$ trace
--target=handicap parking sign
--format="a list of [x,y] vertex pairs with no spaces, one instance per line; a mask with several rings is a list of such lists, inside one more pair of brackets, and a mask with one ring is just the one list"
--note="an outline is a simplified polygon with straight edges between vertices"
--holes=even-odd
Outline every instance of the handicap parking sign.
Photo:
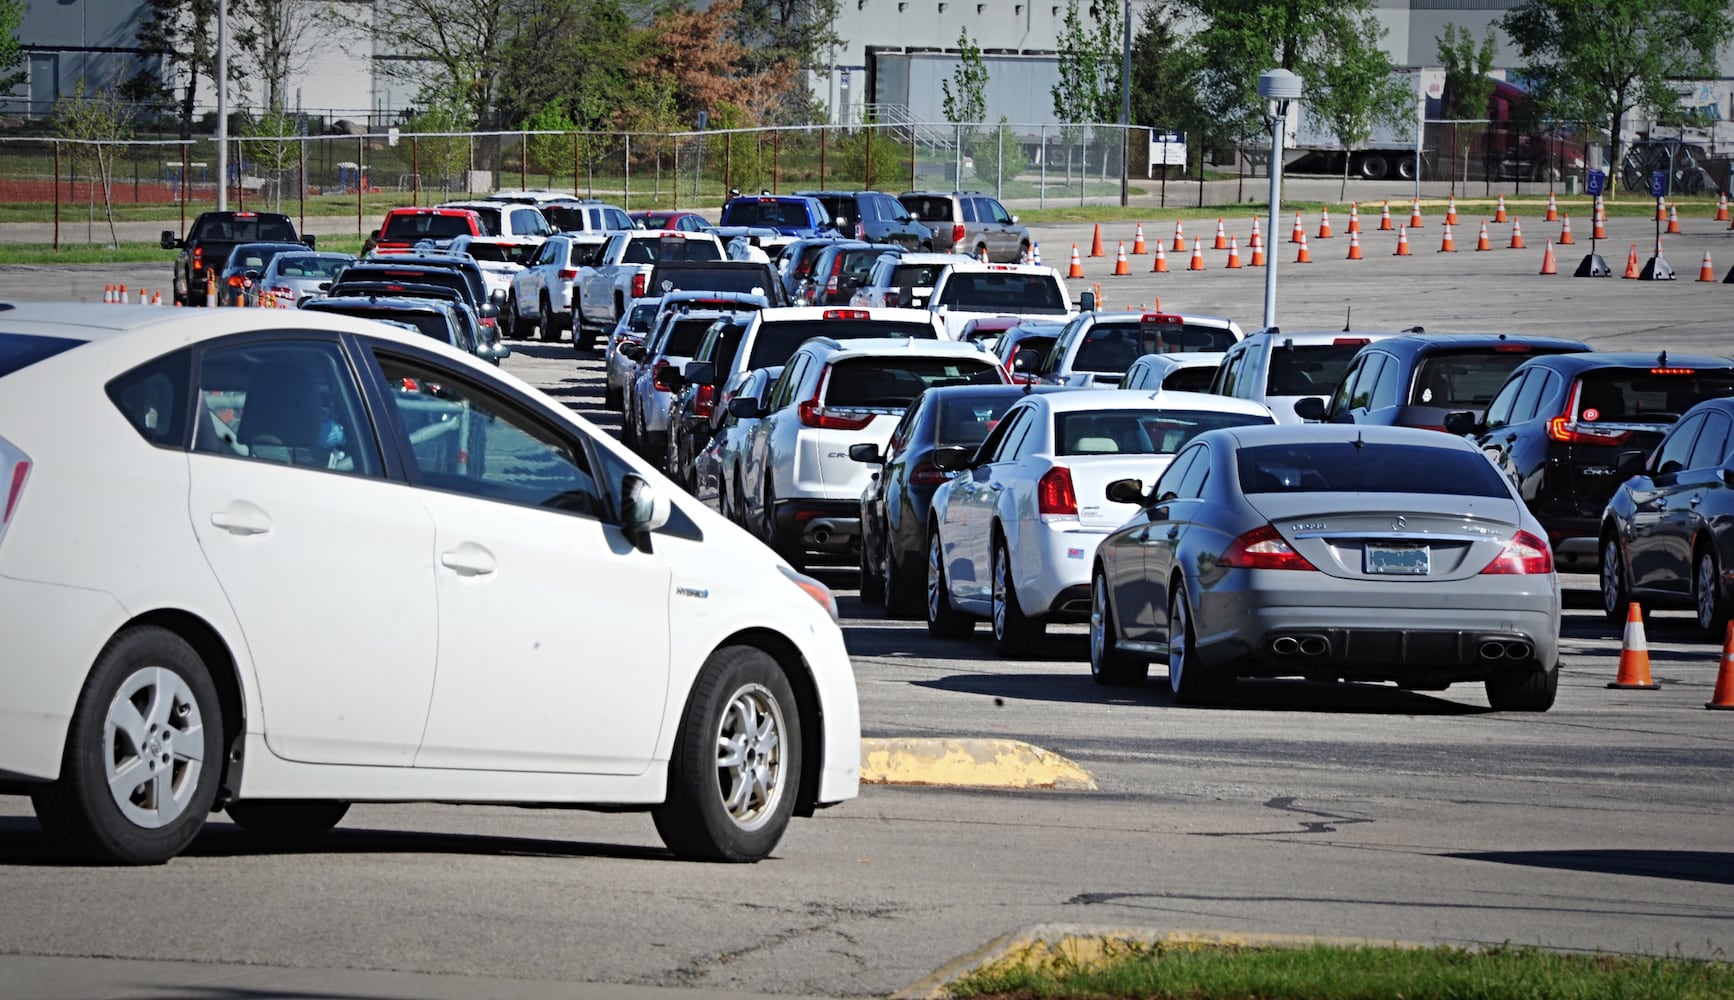
[[1587,174],[1587,181],[1586,186],[1588,194],[1593,197],[1604,193],[1607,175],[1605,171],[1591,169]]
[[1661,198],[1665,197],[1667,193],[1668,172],[1664,171],[1655,171],[1650,174],[1650,193],[1652,197]]

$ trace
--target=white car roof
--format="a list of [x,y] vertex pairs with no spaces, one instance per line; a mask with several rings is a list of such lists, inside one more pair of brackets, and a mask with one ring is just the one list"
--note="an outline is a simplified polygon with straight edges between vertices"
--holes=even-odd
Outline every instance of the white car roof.
[[977,359],[988,365],[997,365],[997,360],[974,345],[964,342],[907,338],[868,338],[849,340],[826,357],[827,361],[860,357],[908,356],[944,358],[960,357]]
[[1269,408],[1260,403],[1244,399],[1204,393],[1169,390],[1146,391],[1106,388],[1102,389],[1082,389],[1053,393],[1031,394],[1031,398],[1055,412],[1145,408],[1155,410],[1182,409],[1271,416]]
[[855,319],[855,314],[866,313],[868,319],[872,321],[933,323],[934,315],[927,310],[898,307],[869,307],[828,305],[824,306],[791,306],[766,309],[760,312],[761,321],[767,322],[826,319],[826,313],[846,313]]
[[[32,302],[9,305],[0,314],[6,333],[77,339],[119,347],[134,347],[145,358],[165,353],[177,347],[239,333],[276,330],[316,330],[362,334],[426,349],[439,349],[439,341],[380,322],[332,313],[302,310],[233,309],[173,309],[151,306]],[[468,354],[449,348],[451,356],[470,358]]]
[[1047,265],[1000,263],[984,263],[972,258],[966,258],[960,261],[953,263],[952,267],[955,272],[969,273],[1008,272],[1023,274],[1050,275],[1057,279],[1061,276],[1056,268]]
[[1204,326],[1212,326],[1227,328],[1233,326],[1233,321],[1226,317],[1185,313],[1172,313],[1153,310],[1111,312],[1097,309],[1092,315],[1091,323],[1095,325],[1105,325],[1132,322],[1141,323],[1144,315],[1153,315],[1176,316],[1185,323]]
[[928,252],[904,253],[898,259],[898,263],[903,264],[919,265],[980,263],[973,258],[963,254]]
[[1261,338],[1276,346],[1289,341],[1298,346],[1311,346],[1328,345],[1340,342],[1370,342],[1408,335],[1406,331],[1299,331],[1293,332],[1281,331],[1274,333],[1262,331],[1247,335],[1242,343]]

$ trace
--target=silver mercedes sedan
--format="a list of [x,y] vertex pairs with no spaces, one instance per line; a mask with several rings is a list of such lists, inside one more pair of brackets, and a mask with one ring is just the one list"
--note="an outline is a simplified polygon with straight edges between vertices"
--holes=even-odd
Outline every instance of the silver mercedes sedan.
[[1102,684],[1142,684],[1152,658],[1167,657],[1169,685],[1178,701],[1192,703],[1223,697],[1240,677],[1302,677],[1319,680],[1392,681],[1407,689],[1440,690],[1455,682],[1481,681],[1493,709],[1545,711],[1554,703],[1562,596],[1544,531],[1497,469],[1466,440],[1434,431],[1388,427],[1313,424],[1239,427],[1202,433],[1179,453],[1150,491],[1135,479],[1108,484],[1107,499],[1141,504],[1140,512],[1099,544],[1091,579],[1090,661],[1093,677]]

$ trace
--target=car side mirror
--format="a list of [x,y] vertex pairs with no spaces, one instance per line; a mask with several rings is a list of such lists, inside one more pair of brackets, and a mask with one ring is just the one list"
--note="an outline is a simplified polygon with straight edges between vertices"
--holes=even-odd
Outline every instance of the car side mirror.
[[1446,414],[1443,421],[1443,425],[1448,433],[1456,435],[1469,435],[1477,432],[1477,421],[1473,411],[1455,411]]
[[505,304],[507,300],[507,293],[505,289],[495,289],[489,295],[489,301],[496,306],[500,306]]
[[690,361],[684,367],[682,373],[685,383],[703,386],[714,386],[716,377],[715,366],[714,362],[704,361]]
[[964,446],[948,446],[934,449],[929,455],[929,460],[935,468],[945,472],[955,472],[967,467],[971,454],[971,450]]
[[662,368],[655,373],[653,381],[657,388],[669,392],[678,392],[688,383],[681,371],[671,365]]
[[1019,222],[1019,216],[1013,214],[1010,218],[1011,223],[1015,224]]
[[256,268],[249,268],[242,271],[242,277],[251,280],[258,280],[262,272]]
[[1293,407],[1295,414],[1303,420],[1312,421],[1320,420],[1324,416],[1326,408],[1325,400],[1320,397],[1306,397],[1296,401]]
[[851,445],[848,450],[848,455],[851,460],[866,464],[881,464],[883,460],[877,443],[867,442]]
[[160,247],[165,250],[177,249],[181,245],[181,241],[177,238],[173,230],[162,230],[160,237]]
[[736,396],[729,401],[727,409],[730,415],[740,419],[756,419],[763,416],[765,412],[761,407],[758,399],[751,397]]
[[[1642,450],[1629,450],[1619,453],[1616,465],[1616,471],[1621,477],[1628,478],[1641,474],[1645,468],[1647,455]],[[1726,470],[1723,475],[1729,475]]]
[[622,480],[620,490],[620,516],[622,529],[634,546],[642,551],[650,551],[650,533],[666,524],[670,515],[670,500],[661,494],[643,477],[636,473],[627,473]]
[[323,292],[328,292],[332,285],[332,281],[325,281],[318,283],[317,288]]
[[316,249],[317,237],[314,235],[305,235],[303,238],[303,243],[310,249]]
[[618,348],[618,352],[634,362],[641,360],[644,354],[644,348],[642,344],[636,343],[628,343],[622,345]]
[[1096,298],[1093,292],[1085,292],[1080,295],[1079,306],[1080,311],[1085,312],[1091,312],[1096,310]]
[[381,233],[380,229],[375,229],[370,232],[369,239],[377,241],[380,237]]
[[1143,482],[1138,479],[1129,478],[1112,481],[1105,487],[1105,495],[1108,500],[1118,503],[1142,505],[1145,499]]

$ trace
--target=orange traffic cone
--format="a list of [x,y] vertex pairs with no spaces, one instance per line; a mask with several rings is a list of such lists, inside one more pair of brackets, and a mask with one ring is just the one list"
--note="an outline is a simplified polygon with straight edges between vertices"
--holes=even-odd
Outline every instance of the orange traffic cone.
[[1155,244],[1155,256],[1152,271],[1152,273],[1168,273],[1169,269],[1167,264],[1162,241],[1158,240]]
[[153,306],[161,306],[163,303],[162,297],[159,290],[158,292],[153,292],[150,304]]
[[1352,202],[1350,212],[1348,228],[1348,232],[1353,233],[1360,233],[1361,229],[1358,214],[1358,204]]
[[1413,199],[1411,215],[1408,224],[1408,228],[1423,228],[1424,224],[1419,203],[1419,199]]
[[1398,230],[1398,240],[1394,256],[1410,256],[1412,255],[1406,233],[1406,227],[1400,227]]
[[1081,262],[1078,244],[1074,243],[1071,248],[1071,257],[1068,272],[1068,278],[1075,279],[1081,279],[1084,275],[1083,268]]
[[1306,234],[1302,231],[1296,259],[1294,263],[1311,263],[1312,259],[1308,248]]
[[1564,215],[1562,222],[1562,230],[1558,241],[1560,245],[1572,245],[1574,241],[1569,215]]
[[1640,275],[1640,270],[1635,243],[1630,245],[1625,272],[1622,278],[1633,279],[1638,279]]
[[1524,248],[1524,241],[1522,235],[1520,219],[1512,219],[1512,232],[1508,246],[1511,249],[1520,249]]
[[1259,221],[1255,215],[1252,220],[1251,234],[1249,238],[1249,248],[1254,249],[1260,248],[1262,244]]
[[1392,222],[1389,207],[1388,199],[1383,205],[1380,223],[1379,227],[1379,231],[1389,231],[1395,228]]
[[1730,623],[1725,639],[1718,673],[1711,701],[1706,703],[1705,708],[1715,710],[1727,710],[1734,709],[1734,623]]
[[1476,249],[1478,251],[1490,251],[1491,248],[1486,219],[1481,221]]
[[1118,245],[1116,260],[1113,272],[1114,276],[1130,276],[1130,272],[1129,265],[1126,254],[1125,245],[1122,240]]
[[[1237,239],[1231,236],[1229,242],[1228,255],[1226,267],[1229,269],[1239,269],[1243,267],[1238,248]],[[1706,261],[1708,261],[1708,255],[1706,255]]]
[[1507,222],[1508,220],[1504,198],[1502,192],[1497,199],[1495,215],[1493,221],[1500,224]]
[[1351,229],[1349,233],[1350,240],[1346,259],[1351,260],[1363,260],[1363,255],[1359,240],[1359,231]]
[[1446,252],[1455,253],[1456,249],[1450,222],[1446,222],[1444,228],[1442,242],[1439,252]]
[[1607,239],[1605,227],[1605,210],[1600,195],[1595,197],[1594,210],[1594,219],[1592,233],[1592,238],[1596,240]]
[[1680,234],[1681,230],[1678,216],[1677,203],[1670,205],[1668,216],[1667,225],[1665,232],[1669,234]]
[[1548,198],[1548,205],[1546,214],[1544,221],[1550,222],[1559,221],[1560,217],[1554,192],[1550,191]]
[[113,304],[113,284],[105,284],[102,302],[104,304]]
[[1194,240],[1193,254],[1189,263],[1188,270],[1193,271],[1202,271],[1206,269],[1202,252],[1202,239]]
[[1295,213],[1294,224],[1289,242],[1298,244],[1304,241],[1305,235],[1300,212]]
[[1541,269],[1539,273],[1542,275],[1552,275],[1557,274],[1557,265],[1552,240],[1547,241]]
[[1700,282],[1715,282],[1710,250],[1706,249],[1701,266],[1700,274],[1697,280]]
[[1175,226],[1175,231],[1172,249],[1175,253],[1180,253],[1186,251],[1186,244],[1181,221],[1177,219]]
[[1459,222],[1454,195],[1450,195],[1448,199],[1447,211],[1445,221],[1449,225],[1455,225]]
[[1616,689],[1635,689],[1654,690],[1660,686],[1652,681],[1641,608],[1637,602],[1630,602],[1616,680],[1606,686]]
[[1730,213],[1726,191],[1719,193],[1719,199],[1717,212],[1714,221],[1730,221]]
[[1219,217],[1215,236],[1213,244],[1213,249],[1220,250],[1227,249],[1228,245],[1228,239],[1225,231],[1223,219]]
[[1667,217],[1667,213],[1664,198],[1658,197],[1656,203],[1656,210],[1655,221],[1666,221]]
[[1255,268],[1266,266],[1265,250],[1262,245],[1253,245],[1251,253],[1250,266]]
[[115,301],[119,304],[125,304],[127,300],[127,293],[125,284],[121,284],[117,286],[117,296]]
[[1147,248],[1142,223],[1138,222],[1136,227],[1132,253],[1134,255],[1143,255],[1147,253]]
[[1092,241],[1092,245],[1089,255],[1092,258],[1099,258],[1105,256],[1105,251],[1103,245],[1101,234],[1100,224],[1095,224]]
[[1321,207],[1321,219],[1319,228],[1317,238],[1324,239],[1333,238],[1333,235],[1329,220],[1328,209]]
[[215,271],[211,269],[206,269],[206,292],[205,303],[208,307],[217,305],[217,287]]

